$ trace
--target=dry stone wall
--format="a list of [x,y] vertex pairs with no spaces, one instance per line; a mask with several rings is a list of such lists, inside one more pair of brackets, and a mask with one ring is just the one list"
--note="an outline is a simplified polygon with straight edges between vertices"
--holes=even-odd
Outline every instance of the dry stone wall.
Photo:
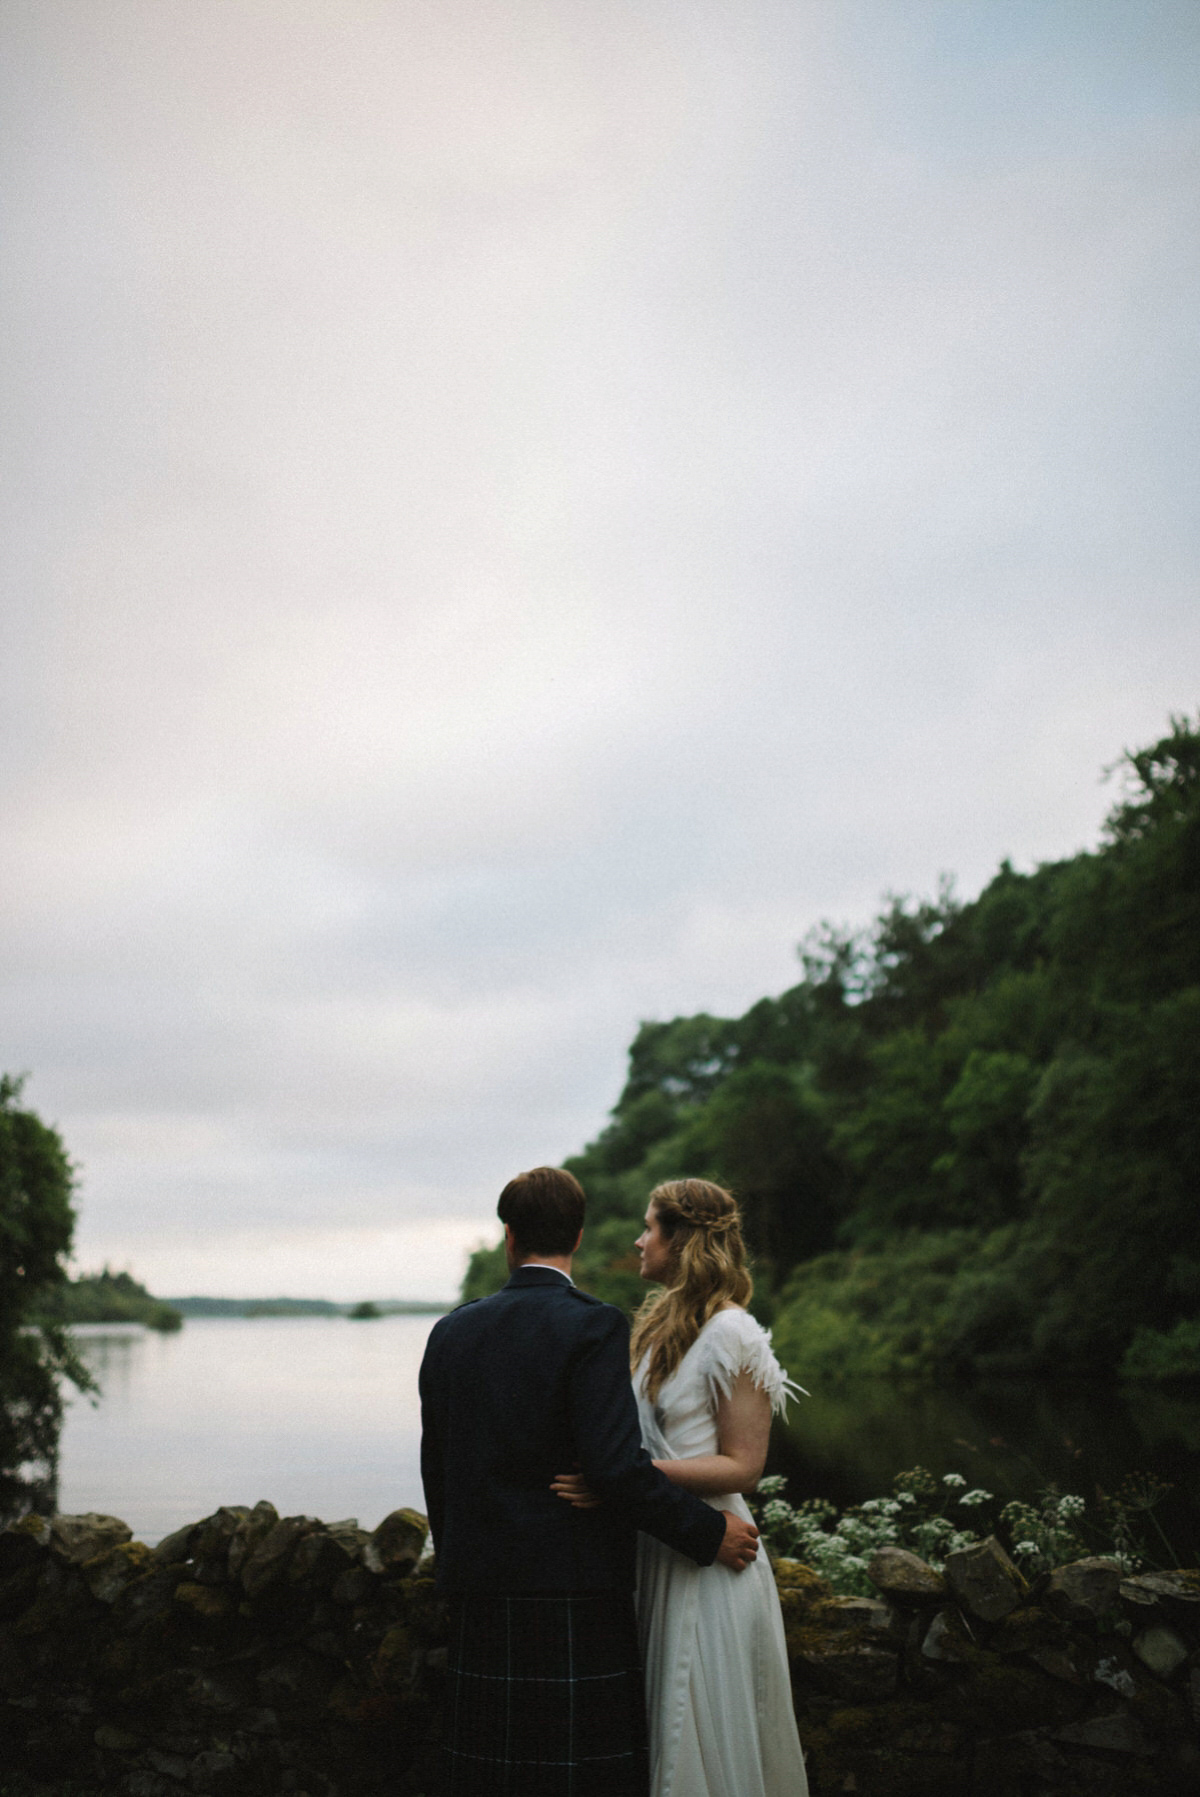
[[[370,1533],[349,1522],[279,1516],[270,1504],[225,1507],[149,1549],[111,1516],[28,1518],[0,1533],[0,1797],[120,1793],[124,1797],[434,1797],[445,1622],[424,1554],[426,1519],[401,1509]],[[790,1560],[776,1564],[798,1714],[814,1797],[853,1792],[862,1797],[1102,1797],[1200,1790],[1200,1572],[1124,1575],[1107,1559],[1080,1560],[1029,1586],[995,1540],[951,1556],[943,1576],[900,1548],[882,1548],[869,1567],[877,1598],[837,1598],[811,1569]]]
[[1113,1561],[1089,1558],[1061,1568],[1030,1586],[995,1540],[989,1540],[949,1557],[943,1577],[906,1550],[883,1547],[868,1565],[879,1598],[834,1598],[809,1569],[791,1561],[776,1564],[798,1713],[816,1792],[859,1792],[866,1797],[1050,1797],[1116,1797],[1116,1793],[1195,1793],[1200,1787],[1200,1572],[1187,1571],[1124,1577]]

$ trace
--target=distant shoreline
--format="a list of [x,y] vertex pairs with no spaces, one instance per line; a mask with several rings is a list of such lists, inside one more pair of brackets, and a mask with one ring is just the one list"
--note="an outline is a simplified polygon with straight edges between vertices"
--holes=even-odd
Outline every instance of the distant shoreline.
[[[192,1295],[161,1300],[185,1318],[217,1317],[238,1318],[305,1316],[348,1316],[358,1307],[352,1302],[341,1303],[327,1300],[282,1297],[221,1298]],[[438,1301],[395,1299],[380,1299],[372,1301],[379,1315],[441,1315],[453,1308],[457,1300]]]

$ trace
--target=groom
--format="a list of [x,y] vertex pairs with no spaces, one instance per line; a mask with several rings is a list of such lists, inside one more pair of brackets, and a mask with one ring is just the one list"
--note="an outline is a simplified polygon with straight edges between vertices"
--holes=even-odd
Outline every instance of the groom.
[[[628,1325],[621,1312],[574,1287],[569,1270],[582,1233],[586,1197],[566,1171],[542,1166],[510,1180],[498,1200],[511,1276],[503,1291],[459,1308],[434,1325],[421,1367],[422,1472],[441,1589],[449,1601],[450,1629],[443,1746],[447,1794],[475,1797],[646,1797],[644,1701],[632,1598],[639,1528],[704,1566],[717,1559],[739,1572],[756,1556],[756,1529],[730,1513],[717,1511],[659,1474],[642,1446],[630,1378]],[[562,1501],[549,1489],[555,1475],[578,1466],[601,1505],[587,1510]]]

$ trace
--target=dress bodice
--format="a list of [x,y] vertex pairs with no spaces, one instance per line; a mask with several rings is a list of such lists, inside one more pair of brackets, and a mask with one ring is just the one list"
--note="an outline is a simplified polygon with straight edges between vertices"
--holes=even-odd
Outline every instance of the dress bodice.
[[788,1398],[800,1392],[775,1357],[769,1334],[743,1308],[730,1307],[711,1317],[651,1405],[644,1393],[643,1386],[648,1356],[641,1362],[634,1380],[644,1440],[657,1457],[664,1457],[655,1442],[665,1443],[670,1457],[684,1459],[718,1452],[717,1404],[720,1397],[730,1395],[738,1375],[748,1372],[755,1386],[767,1393],[774,1413],[784,1414]]

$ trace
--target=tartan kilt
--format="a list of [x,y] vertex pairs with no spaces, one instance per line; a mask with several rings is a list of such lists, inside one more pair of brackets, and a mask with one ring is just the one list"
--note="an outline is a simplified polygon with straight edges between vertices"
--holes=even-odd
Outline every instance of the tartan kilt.
[[645,1702],[632,1593],[605,1593],[484,1596],[473,1594],[451,1596],[442,1754],[445,1797],[649,1797]]

